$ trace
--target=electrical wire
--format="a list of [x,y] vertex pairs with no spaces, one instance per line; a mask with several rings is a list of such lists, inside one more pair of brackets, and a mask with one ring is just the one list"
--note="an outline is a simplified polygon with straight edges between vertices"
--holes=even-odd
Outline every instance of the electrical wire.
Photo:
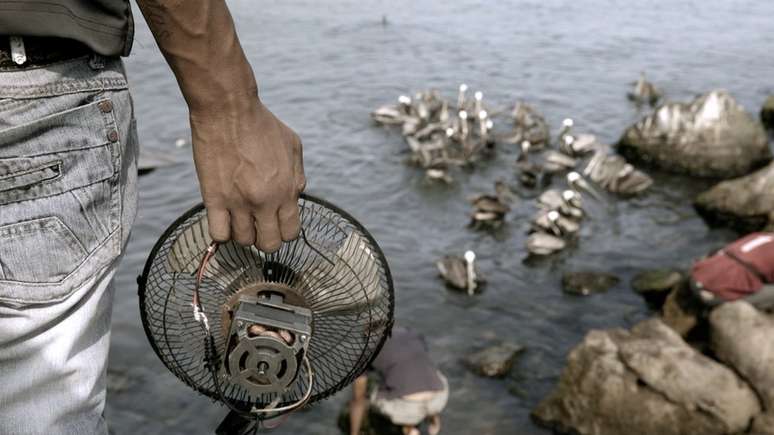
[[[197,271],[192,302],[194,317],[202,327],[205,333],[205,359],[217,391],[220,400],[232,411],[246,420],[255,420],[258,424],[251,425],[240,435],[245,435],[255,427],[254,434],[259,428],[261,422],[266,419],[262,414],[285,413],[282,420],[275,426],[263,426],[268,429],[273,429],[282,425],[291,413],[300,408],[308,402],[312,395],[314,380],[314,373],[308,358],[305,352],[303,358],[308,377],[308,388],[304,396],[295,403],[281,407],[273,407],[262,409],[253,408],[249,411],[245,411],[236,406],[225,396],[217,372],[220,364],[214,339],[211,333],[208,320],[201,304],[200,289],[208,264],[217,251],[219,244],[213,241],[207,248]],[[305,242],[307,237],[303,236]]]

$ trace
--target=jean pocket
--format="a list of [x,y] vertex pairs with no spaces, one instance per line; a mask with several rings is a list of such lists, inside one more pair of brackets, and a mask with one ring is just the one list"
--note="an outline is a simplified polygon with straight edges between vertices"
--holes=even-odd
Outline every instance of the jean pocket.
[[[121,205],[119,179],[121,171],[121,138],[126,137],[119,132],[116,117],[124,108],[113,107],[127,98],[114,98],[120,91],[95,94],[84,100],[84,95],[63,95],[55,97],[57,101],[41,101],[39,116],[35,116],[36,104],[29,108],[29,120],[0,131],[0,302],[20,304],[53,302],[65,298],[98,270],[111,262],[120,252],[120,227]],[[53,113],[44,112],[55,103],[59,107],[68,105],[68,98],[73,107]],[[129,116],[128,104],[125,113]]]
[[27,282],[34,282],[44,277],[55,282],[60,282],[85,259],[88,253],[68,227],[56,216],[49,217],[0,226],[0,238],[3,242],[0,246],[0,258],[3,259],[0,272],[5,280]]

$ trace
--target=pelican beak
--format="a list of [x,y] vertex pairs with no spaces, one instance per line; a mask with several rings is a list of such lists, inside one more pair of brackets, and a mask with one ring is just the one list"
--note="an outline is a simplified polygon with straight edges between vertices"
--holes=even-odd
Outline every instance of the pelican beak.
[[601,195],[577,172],[574,171],[567,174],[567,182],[570,187],[574,189],[580,189],[589,194],[597,200],[602,201],[603,199]]

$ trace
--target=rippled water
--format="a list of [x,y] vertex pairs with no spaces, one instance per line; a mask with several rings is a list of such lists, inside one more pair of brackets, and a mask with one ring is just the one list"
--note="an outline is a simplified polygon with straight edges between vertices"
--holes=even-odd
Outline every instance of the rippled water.
[[[469,1],[238,1],[229,1],[245,48],[259,79],[263,101],[303,137],[310,190],[353,212],[373,233],[387,254],[397,286],[397,319],[426,333],[435,359],[449,378],[452,392],[444,418],[444,434],[546,434],[530,422],[528,412],[555,384],[567,351],[591,328],[626,326],[649,314],[644,303],[627,285],[639,268],[689,264],[692,258],[734,237],[729,231],[708,229],[692,210],[690,200],[709,183],[655,174],[657,182],[648,195],[632,200],[593,205],[577,246],[558,256],[529,266],[523,264],[525,232],[534,207],[526,200],[509,215],[507,227],[495,235],[468,230],[469,194],[490,191],[497,176],[513,181],[513,150],[501,150],[498,159],[459,175],[453,186],[426,186],[419,171],[403,164],[405,147],[398,133],[371,124],[368,111],[400,94],[434,86],[451,97],[460,81],[483,91],[492,105],[507,105],[522,97],[543,112],[556,130],[562,118],[573,116],[579,129],[612,143],[641,114],[624,99],[629,85],[643,71],[673,99],[685,99],[714,88],[726,88],[749,110],[757,112],[766,95],[773,92],[774,3],[721,0],[665,1],[592,0],[581,2],[564,0],[479,2]],[[226,411],[188,389],[163,368],[147,343],[139,319],[135,280],[153,243],[172,220],[200,199],[189,148],[175,149],[174,140],[189,136],[185,105],[139,13],[134,54],[127,60],[143,147],[170,153],[182,163],[141,178],[140,213],[117,282],[107,415],[116,434],[204,434],[212,431]],[[489,283],[484,294],[472,299],[446,290],[436,275],[434,261],[444,253],[475,249]],[[506,380],[488,380],[471,375],[458,362],[463,355],[495,339],[509,339],[528,348]],[[336,434],[335,417],[350,393],[346,391],[292,418],[276,433]],[[606,294],[578,298],[560,292],[561,272],[587,268],[619,274],[622,283]]]

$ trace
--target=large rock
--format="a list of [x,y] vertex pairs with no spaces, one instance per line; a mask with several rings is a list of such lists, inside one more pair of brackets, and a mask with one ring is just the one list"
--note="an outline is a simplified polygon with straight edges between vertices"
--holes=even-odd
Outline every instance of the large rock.
[[577,271],[573,272],[567,272],[562,275],[562,287],[564,292],[572,294],[583,295],[605,292],[610,288],[616,285],[620,281],[618,277],[612,274],[602,272],[590,271]]
[[758,415],[755,419],[751,429],[749,433],[751,435],[774,435],[774,412],[770,413],[766,413]]
[[750,304],[744,301],[737,301],[732,303],[726,303],[715,309],[710,316],[712,347],[718,358],[730,365],[743,377],[747,380],[762,400],[764,406],[770,413],[774,413],[774,318],[757,310]]
[[730,434],[744,431],[761,408],[755,393],[731,370],[695,351],[659,319],[651,319],[638,324],[629,332],[621,329],[591,331],[580,345],[571,351],[559,383],[552,393],[538,405],[532,414],[536,421],[561,432],[585,435],[615,435]]
[[492,346],[468,356],[464,360],[464,364],[472,371],[482,376],[491,377],[504,377],[511,369],[517,355],[523,351],[524,347],[511,343],[503,343],[498,345]]
[[631,281],[631,285],[634,290],[641,294],[656,293],[668,293],[678,286],[684,281],[684,277],[680,270],[672,269],[652,269],[642,271],[636,274]]
[[760,115],[762,123],[768,128],[774,129],[774,95],[767,97],[761,110]]
[[743,232],[755,231],[774,223],[774,161],[767,166],[747,176],[721,182],[710,189],[698,195],[694,203],[697,210],[711,225],[729,225]]
[[702,177],[729,178],[744,175],[765,164],[771,159],[767,135],[761,124],[749,114],[725,91],[714,91],[697,98],[691,103],[668,103],[657,108],[654,112],[627,129],[618,143],[618,149],[628,160],[644,162],[668,171]]

